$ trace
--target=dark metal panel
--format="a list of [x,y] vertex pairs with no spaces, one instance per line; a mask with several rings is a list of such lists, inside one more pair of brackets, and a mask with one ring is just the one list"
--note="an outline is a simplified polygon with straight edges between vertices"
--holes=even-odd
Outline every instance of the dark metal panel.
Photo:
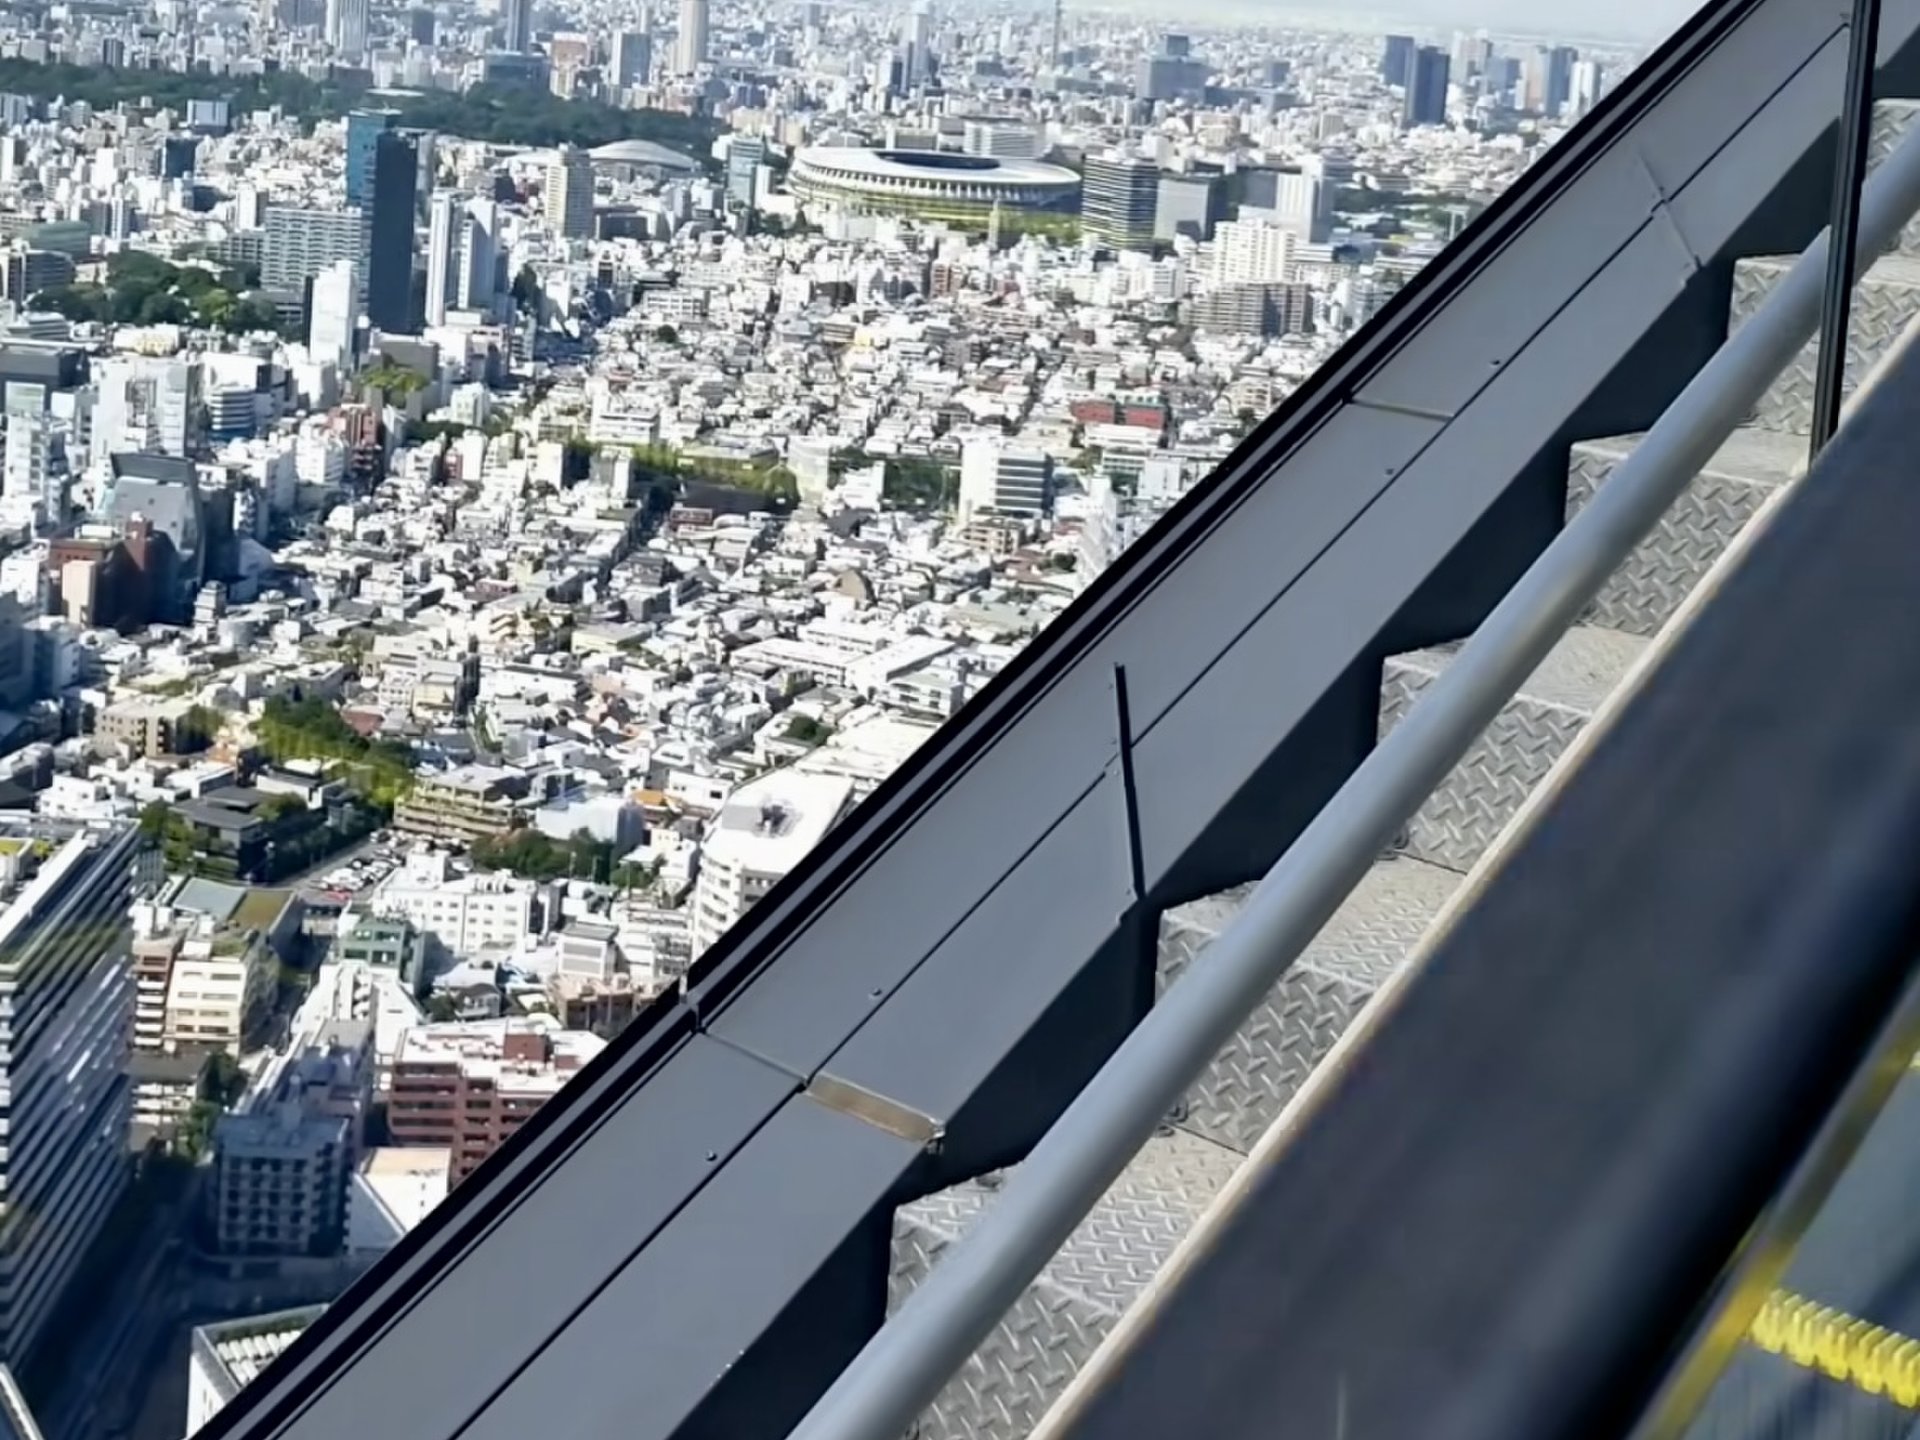
[[1106,781],[1062,822],[1008,880],[997,903],[977,910],[827,1063],[825,1073],[947,1122],[947,1134],[932,1183],[937,1186],[1019,1158],[1111,1052],[1150,1004],[1151,945],[1136,926],[1126,933],[1133,943],[1115,943],[1114,932],[1132,900],[1124,847],[1124,811],[1117,776]]
[[1513,364],[1533,337],[1550,322],[1566,299],[1565,276],[1590,274],[1604,267],[1646,225],[1660,196],[1632,147],[1621,147],[1583,175],[1580,190],[1503,250],[1484,270],[1472,292],[1432,322],[1361,388],[1355,397],[1368,404],[1447,416],[1458,414],[1506,365]]
[[[1430,417],[1346,407],[1304,439],[1285,461],[1285,482],[1267,485],[1252,494],[1209,540],[1209,564],[1182,568],[1166,577],[1156,590],[1154,606],[1140,610],[1097,654],[1096,664],[1126,663],[1135,735],[1145,735],[1253,624],[1323,558],[1326,549],[1399,477],[1441,430],[1441,422]],[[1301,691],[1316,699],[1337,670],[1295,677]],[[1217,759],[1203,750],[1185,758],[1189,766],[1214,766]],[[1277,723],[1269,728],[1270,743],[1278,743],[1283,727]],[[1399,578],[1383,572],[1377,583],[1394,586]]]
[[[514,1440],[557,1432],[568,1440],[664,1440],[668,1437],[775,1437],[795,1424],[824,1381],[852,1355],[884,1315],[892,1202],[921,1155],[918,1146],[799,1095],[786,1104],[645,1250],[624,1266],[607,1263],[608,1284],[522,1371],[510,1377],[489,1369],[470,1372],[488,1386],[507,1382],[498,1395],[475,1394],[484,1407],[461,1440]],[[644,1151],[628,1156],[637,1170],[647,1164]]]
[[652,1079],[609,1115],[590,1143],[503,1217],[487,1238],[484,1264],[455,1267],[411,1306],[359,1362],[351,1385],[329,1388],[284,1432],[290,1437],[341,1437],[364,1433],[366,1395],[381,1395],[380,1431],[412,1440],[436,1440],[456,1434],[486,1397],[476,1377],[505,1378],[524,1364],[598,1291],[611,1269],[642,1248],[796,1090],[792,1077],[715,1041],[696,1036],[680,1048]]
[[[1092,648],[1088,661],[968,776],[971,783],[942,795],[924,823],[933,827],[888,851],[873,867],[878,892],[902,906],[901,924],[846,907],[819,917],[804,947],[732,999],[709,1024],[712,1032],[803,1076],[812,1074],[978,905],[1008,906],[992,893],[1033,862],[1026,853],[1045,833],[1027,833],[1039,816],[1061,814],[1096,781],[1113,757],[1098,739],[1111,733],[1111,664],[1126,663],[1136,735],[1196,680],[1242,625],[1250,623],[1399,472],[1440,428],[1436,421],[1407,415],[1342,412],[1304,442],[1288,463],[1288,484],[1260,488],[1210,540],[1219,562],[1174,570],[1126,625]],[[1343,667],[1290,673],[1303,713],[1319,700]],[[1186,757],[1196,785],[1216,758],[1204,749]],[[1025,927],[1028,917],[1021,903],[991,923]],[[1101,903],[1101,921],[1109,932],[1126,906]],[[960,834],[982,836],[979,844],[950,844],[934,837]],[[1269,750],[1285,735],[1277,717],[1266,736]],[[1028,878],[1052,889],[1055,903],[1074,889]],[[1076,952],[1068,964],[1086,963],[1097,947]],[[1381,571],[1376,583],[1392,587],[1397,577]],[[951,1029],[946,1038],[958,1044],[966,1032]],[[1073,796],[1053,812],[1053,796]]]
[[[1318,563],[1244,637],[1165,720],[1148,730],[1135,750],[1147,883],[1154,890],[1169,871],[1195,869],[1189,851],[1205,843],[1218,818],[1246,777],[1258,776],[1263,762],[1315,694],[1304,681],[1369,650],[1412,593],[1553,440],[1561,418],[1578,412],[1640,335],[1678,302],[1694,277],[1691,259],[1671,231],[1656,227],[1645,230],[1588,286],[1327,550]],[[1276,802],[1273,787],[1296,785],[1299,778],[1283,771],[1266,775],[1267,787],[1238,793],[1255,814]],[[1244,857],[1270,864],[1293,836],[1274,832],[1267,856]],[[1563,474],[1556,449],[1552,498],[1558,503]],[[1507,560],[1522,567],[1537,551],[1529,549]],[[1213,874],[1191,884],[1241,878]],[[1539,537],[1522,530],[1519,539],[1536,546]],[[1645,402],[1656,410],[1665,397],[1648,395]]]
[[815,917],[801,944],[727,1001],[707,1023],[711,1032],[803,1077],[809,1076],[902,982],[933,947],[1024,862],[1027,851],[1099,780],[1107,759],[1096,738],[1109,730],[1112,702],[1105,675],[1086,665],[1065,678],[1030,717],[977,763],[965,782],[942,793],[912,832],[878,856],[862,880],[865,903],[830,907]]
[[1190,1433],[1221,1440],[1268,1434],[1278,1413],[1299,1431],[1434,1440],[1557,1440],[1622,1433],[1657,1386],[1701,1302],[1809,1144],[1909,984],[1920,927],[1913,863],[1920,845],[1920,649],[1834,640],[1920,605],[1910,537],[1920,529],[1920,491],[1911,484],[1911,414],[1920,390],[1919,350],[1888,373],[1724,585],[1433,950],[1365,1049],[1207,1238],[1063,1433],[1080,1440]]
[[[1846,43],[1843,35],[1830,40],[1792,76],[1779,93],[1706,164],[1681,184],[1665,180],[1669,216],[1697,255],[1713,255],[1740,236],[1756,175],[1767,175],[1779,169],[1781,157],[1821,149],[1822,171],[1831,174],[1830,146],[1826,145],[1844,76]],[[1819,230],[1820,210],[1817,200],[1794,214],[1794,230],[1773,240],[1782,249],[1797,251]],[[1662,152],[1652,146],[1645,147],[1649,165],[1659,166]]]
[[[1691,82],[1663,98],[1637,129],[1632,148],[1641,156],[1661,194],[1671,197],[1695,180],[1736,131],[1764,108],[1838,35],[1844,51],[1845,6],[1829,0],[1808,0],[1796,5],[1764,7],[1753,14],[1699,63]],[[1831,125],[1839,103],[1838,72],[1823,94],[1823,127]],[[1809,136],[1801,132],[1794,143],[1794,152],[1808,144]]]

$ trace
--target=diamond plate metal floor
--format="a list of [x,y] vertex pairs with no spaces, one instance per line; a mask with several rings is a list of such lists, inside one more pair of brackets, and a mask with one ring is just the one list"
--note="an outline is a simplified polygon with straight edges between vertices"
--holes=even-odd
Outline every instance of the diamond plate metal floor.
[[[1170,1130],[1150,1141],[1044,1271],[929,1408],[917,1427],[918,1440],[974,1440],[981,1436],[1025,1436],[1240,1164],[1241,1156],[1196,1135]],[[994,1177],[983,1177],[905,1206],[895,1217],[889,1306],[897,1306],[990,1200],[997,1187]]]
[[[1028,1433],[1218,1191],[1377,992],[1411,958],[1450,899],[1670,618],[1770,497],[1804,470],[1816,347],[1810,344],[1594,600],[1593,604],[1411,820],[1394,852],[1381,858],[1329,923],[1192,1087],[1168,1130],[1150,1144],[1070,1242],[918,1423],[921,1440],[1014,1440]],[[1850,392],[1920,314],[1920,224],[1918,219],[1857,286],[1848,350]],[[896,1217],[891,1298],[896,1305],[993,1195],[989,1176],[913,1203]],[[1174,907],[1162,917],[1156,987],[1163,994],[1238,913],[1251,886]],[[1383,667],[1379,731],[1390,731],[1446,668],[1458,647],[1450,644],[1394,656]],[[1603,486],[1640,437],[1622,434],[1579,441],[1569,454],[1566,512],[1575,515]],[[1793,260],[1761,256],[1737,262],[1729,327],[1734,330],[1761,305]],[[1877,163],[1920,117],[1920,102],[1882,101],[1876,106],[1870,163]]]

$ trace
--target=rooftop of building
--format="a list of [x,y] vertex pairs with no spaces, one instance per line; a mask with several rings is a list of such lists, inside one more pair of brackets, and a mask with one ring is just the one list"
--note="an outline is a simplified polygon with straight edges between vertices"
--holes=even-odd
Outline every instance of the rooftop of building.
[[809,852],[838,820],[853,799],[853,781],[844,775],[810,774],[780,771],[743,784],[727,801],[705,842],[707,860],[771,874],[784,874]]
[[658,143],[641,139],[626,139],[603,144],[587,153],[594,164],[644,167],[690,173],[699,171],[700,166],[698,161]]
[[291,1345],[326,1309],[326,1305],[313,1305],[195,1327],[191,1343],[195,1363],[225,1402],[233,1397]]
[[[395,1066],[456,1064],[469,1079],[484,1079],[522,1091],[556,1091],[571,1074],[599,1054],[606,1042],[589,1032],[564,1029],[555,1018],[540,1014],[488,1020],[447,1022],[416,1027],[404,1033],[394,1058]],[[508,1059],[511,1041],[538,1040],[545,1058]]]

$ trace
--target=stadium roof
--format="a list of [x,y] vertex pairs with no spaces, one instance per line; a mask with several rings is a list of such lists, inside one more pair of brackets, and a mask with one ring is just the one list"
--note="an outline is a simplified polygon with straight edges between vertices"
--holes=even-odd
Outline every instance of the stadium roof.
[[598,146],[588,153],[595,164],[634,166],[690,172],[700,169],[699,162],[691,157],[655,142],[642,139],[625,139]]

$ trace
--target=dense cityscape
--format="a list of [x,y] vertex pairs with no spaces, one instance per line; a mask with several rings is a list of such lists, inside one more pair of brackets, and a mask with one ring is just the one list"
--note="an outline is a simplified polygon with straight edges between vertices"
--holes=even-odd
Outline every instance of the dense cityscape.
[[506,1],[495,11],[349,0],[10,8],[0,22],[0,714],[9,1148],[0,1161],[0,1405],[52,1440],[189,1435],[691,964],[1617,81],[1637,49],[1490,35],[1220,28],[1054,8]]

